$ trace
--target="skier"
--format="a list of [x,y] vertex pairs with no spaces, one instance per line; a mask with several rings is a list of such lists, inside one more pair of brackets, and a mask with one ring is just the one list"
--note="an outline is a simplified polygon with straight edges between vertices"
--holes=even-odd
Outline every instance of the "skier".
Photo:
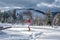
[[30,19],[28,17],[27,22],[29,31],[31,31],[30,26]]

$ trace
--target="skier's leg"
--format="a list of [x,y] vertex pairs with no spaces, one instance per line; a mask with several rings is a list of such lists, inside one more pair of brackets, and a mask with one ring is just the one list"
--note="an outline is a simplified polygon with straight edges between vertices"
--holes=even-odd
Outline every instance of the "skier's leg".
[[28,23],[28,30],[31,31],[30,27],[30,23]]

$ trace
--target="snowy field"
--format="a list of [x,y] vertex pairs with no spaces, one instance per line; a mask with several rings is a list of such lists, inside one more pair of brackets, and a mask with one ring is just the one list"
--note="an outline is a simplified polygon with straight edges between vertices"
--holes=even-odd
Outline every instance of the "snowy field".
[[0,30],[0,40],[60,40],[60,27],[56,28],[54,28],[50,26],[29,26],[31,27],[31,31],[28,31],[27,25],[15,24],[2,23],[0,23],[0,26],[4,26],[4,27],[8,26],[12,26],[13,27],[5,30]]

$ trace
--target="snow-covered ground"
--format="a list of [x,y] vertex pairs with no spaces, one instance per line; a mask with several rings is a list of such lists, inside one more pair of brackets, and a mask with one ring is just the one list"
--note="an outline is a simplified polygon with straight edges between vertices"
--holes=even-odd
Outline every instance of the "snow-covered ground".
[[60,40],[60,27],[56,28],[54,28],[51,26],[29,26],[31,27],[31,31],[28,31],[27,25],[15,24],[2,23],[0,23],[0,26],[11,26],[13,27],[5,30],[0,31],[0,40]]

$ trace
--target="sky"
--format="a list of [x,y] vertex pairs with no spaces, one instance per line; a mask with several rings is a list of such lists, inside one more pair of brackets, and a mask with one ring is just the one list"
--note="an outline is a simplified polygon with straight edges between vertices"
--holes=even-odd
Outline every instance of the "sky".
[[11,8],[9,9],[16,8],[25,8],[23,7],[28,8],[32,8],[44,11],[46,11],[49,7],[51,11],[56,11],[60,12],[60,0],[0,0],[0,9],[6,9]]

